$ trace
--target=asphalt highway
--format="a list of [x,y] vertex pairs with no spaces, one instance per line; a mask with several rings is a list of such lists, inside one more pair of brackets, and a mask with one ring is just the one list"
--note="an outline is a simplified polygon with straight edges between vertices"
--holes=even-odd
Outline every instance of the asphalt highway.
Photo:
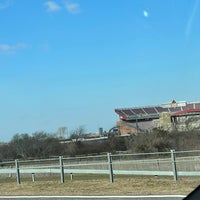
[[13,199],[20,200],[49,200],[47,199],[54,200],[76,200],[74,199],[83,200],[90,200],[94,199],[105,200],[132,200],[130,199],[137,200],[181,200],[186,196],[180,195],[154,195],[152,196],[0,196],[0,200],[15,200]]

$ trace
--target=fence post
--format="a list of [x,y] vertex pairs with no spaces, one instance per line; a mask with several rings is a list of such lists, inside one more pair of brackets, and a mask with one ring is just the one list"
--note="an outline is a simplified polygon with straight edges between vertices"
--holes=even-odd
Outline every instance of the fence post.
[[177,171],[176,162],[176,155],[175,150],[171,150],[171,154],[172,166],[173,171],[174,181],[177,181],[178,179]]
[[114,181],[113,168],[112,164],[112,160],[111,153],[107,153],[108,162],[109,168],[109,172],[110,182],[113,183]]
[[61,156],[59,156],[60,169],[61,183],[64,183],[65,182],[64,175],[64,170],[63,157]]
[[15,160],[16,173],[17,183],[20,184],[21,183],[20,174],[19,161],[20,160]]

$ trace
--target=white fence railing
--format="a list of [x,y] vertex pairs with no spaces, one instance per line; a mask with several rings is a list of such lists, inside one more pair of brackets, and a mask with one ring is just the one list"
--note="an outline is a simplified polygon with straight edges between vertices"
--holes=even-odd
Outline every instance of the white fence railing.
[[17,160],[9,162],[1,162],[0,172],[0,176],[6,175],[11,176],[15,175],[18,184],[22,183],[21,182],[21,176],[25,174],[31,174],[33,182],[35,180],[35,174],[60,174],[61,183],[64,183],[65,179],[65,174],[70,174],[71,179],[74,174],[105,174],[109,175],[110,182],[114,182],[114,175],[146,175],[169,176],[173,176],[174,180],[177,181],[179,176],[200,176],[200,150],[186,151],[178,151],[172,150],[169,152],[144,153],[130,154],[113,154],[108,153],[104,155],[92,156],[68,157],[67,158],[60,156],[57,158],[51,159],[29,160]]

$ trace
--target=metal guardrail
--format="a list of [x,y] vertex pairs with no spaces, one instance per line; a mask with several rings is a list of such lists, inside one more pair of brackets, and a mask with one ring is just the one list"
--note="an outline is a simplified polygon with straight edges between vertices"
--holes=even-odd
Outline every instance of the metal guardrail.
[[174,180],[177,181],[179,176],[200,176],[200,150],[188,151],[178,151],[172,150],[169,152],[143,153],[133,154],[113,154],[108,153],[104,155],[96,156],[69,157],[65,158],[61,156],[58,158],[51,159],[31,160],[17,160],[9,162],[1,162],[0,175],[7,175],[11,176],[15,175],[17,183],[20,184],[21,182],[21,175],[26,174],[32,174],[32,180],[35,181],[35,174],[60,174],[61,183],[65,183],[65,174],[70,174],[72,178],[72,174],[105,174],[109,175],[110,182],[114,182],[114,175],[146,175],[169,176],[173,176]]

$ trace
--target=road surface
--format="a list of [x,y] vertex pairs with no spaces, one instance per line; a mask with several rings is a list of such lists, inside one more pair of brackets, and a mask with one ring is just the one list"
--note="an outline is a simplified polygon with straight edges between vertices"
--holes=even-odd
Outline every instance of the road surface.
[[0,200],[15,200],[13,199],[20,200],[49,200],[47,199],[54,200],[76,200],[74,199],[83,200],[90,200],[94,199],[105,200],[132,200],[130,199],[137,200],[181,200],[186,196],[182,195],[153,195],[151,196],[0,196]]

